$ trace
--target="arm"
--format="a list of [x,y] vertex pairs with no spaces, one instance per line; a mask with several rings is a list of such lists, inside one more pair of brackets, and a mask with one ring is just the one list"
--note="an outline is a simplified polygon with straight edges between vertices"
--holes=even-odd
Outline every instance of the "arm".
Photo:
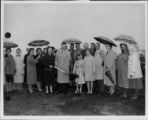
[[116,53],[112,52],[109,54],[109,62],[107,64],[107,70],[110,70],[115,61],[115,54]]
[[[32,58],[31,56],[28,60],[29,63],[33,64],[37,64],[38,60],[34,59],[33,55]],[[29,56],[28,55],[28,57],[29,57]]]

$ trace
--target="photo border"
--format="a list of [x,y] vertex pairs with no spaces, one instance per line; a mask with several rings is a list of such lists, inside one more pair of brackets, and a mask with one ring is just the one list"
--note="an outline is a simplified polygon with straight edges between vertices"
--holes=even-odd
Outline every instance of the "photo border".
[[74,120],[72,119],[90,120],[108,120],[113,119],[113,120],[117,119],[124,120],[132,120],[130,119],[139,120],[144,120],[148,119],[148,104],[146,101],[148,101],[148,93],[147,95],[148,87],[148,82],[146,81],[148,76],[145,74],[145,94],[145,115],[143,116],[137,115],[139,116],[134,115],[132,116],[123,115],[125,116],[111,116],[113,115],[103,116],[100,115],[96,116],[66,116],[68,115],[60,116],[62,115],[54,116],[35,116],[24,116],[20,115],[16,116],[4,115],[4,111],[3,88],[3,50],[4,32],[4,5],[11,4],[9,5],[18,4],[83,4],[81,5],[86,4],[144,4],[145,6],[145,26],[146,24],[145,31],[145,51],[146,65],[145,72],[147,73],[147,67],[148,57],[147,59],[148,51],[147,53],[148,45],[148,41],[147,37],[148,31],[147,32],[148,22],[147,24],[148,20],[147,15],[148,14],[147,9],[148,11],[147,2],[148,1],[1,1],[1,79],[0,83],[1,87],[0,92],[1,92],[0,97],[1,97],[0,102],[1,107],[0,108],[0,113],[2,117],[2,119],[13,119],[18,120],[23,119],[21,120],[27,119],[31,119],[29,120],[36,119],[34,120],[41,119],[49,119],[47,120],[54,119],[59,120],[63,119],[65,120],[69,119]]

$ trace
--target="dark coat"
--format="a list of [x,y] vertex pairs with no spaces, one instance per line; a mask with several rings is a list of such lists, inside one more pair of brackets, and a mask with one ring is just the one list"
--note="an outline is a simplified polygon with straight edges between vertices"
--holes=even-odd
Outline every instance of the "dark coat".
[[[44,84],[47,85],[53,85],[54,83],[55,76],[54,71],[55,61],[55,57],[52,53],[51,55],[47,54],[46,54],[42,60],[43,60],[43,64],[44,74],[43,73],[44,79]],[[51,64],[52,68],[49,67]]]

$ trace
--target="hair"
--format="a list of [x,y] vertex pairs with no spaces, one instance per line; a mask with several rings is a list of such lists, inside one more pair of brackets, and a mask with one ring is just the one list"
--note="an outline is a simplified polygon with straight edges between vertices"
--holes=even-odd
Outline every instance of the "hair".
[[10,50],[11,53],[11,48],[6,48],[6,52],[8,50]]
[[124,49],[126,50],[121,52],[123,53],[127,53],[129,56],[129,52],[128,45],[124,43],[121,43],[120,45],[120,49],[122,45],[124,45],[126,49]]
[[81,56],[82,58],[82,56],[79,52],[76,57],[76,60],[78,60],[78,57]]
[[95,46],[95,43],[92,43],[90,44]]
[[100,43],[97,43],[95,44],[100,46]]
[[35,49],[34,48],[30,48],[28,52],[29,55],[31,51]]
[[41,48],[37,48],[36,50],[37,56],[38,54],[39,49],[40,50],[42,55],[42,49]]
[[110,46],[110,49],[112,49],[112,45],[110,44],[105,44]]
[[66,45],[66,43],[64,42],[62,42],[61,45]]
[[53,47],[49,46],[47,49],[47,53],[48,51],[48,50],[50,47],[53,51]]
[[16,50],[16,51],[20,50],[21,52],[21,49],[19,48],[17,49]]

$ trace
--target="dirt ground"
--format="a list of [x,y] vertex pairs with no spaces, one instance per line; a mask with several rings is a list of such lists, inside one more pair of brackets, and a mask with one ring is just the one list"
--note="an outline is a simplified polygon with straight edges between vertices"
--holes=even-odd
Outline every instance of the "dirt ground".
[[4,100],[4,114],[7,115],[58,115],[145,115],[145,96],[143,91],[141,91],[141,93],[138,99],[136,100],[132,100],[129,98],[121,98],[118,93],[112,96],[108,95],[102,96],[97,94],[93,95],[88,95],[85,93],[79,96],[80,95],[75,95],[71,92],[70,91],[67,95],[61,94],[48,94],[48,95],[43,92],[35,92],[32,94],[28,93],[26,90],[16,91],[15,92],[10,94],[12,100],[8,101]]

